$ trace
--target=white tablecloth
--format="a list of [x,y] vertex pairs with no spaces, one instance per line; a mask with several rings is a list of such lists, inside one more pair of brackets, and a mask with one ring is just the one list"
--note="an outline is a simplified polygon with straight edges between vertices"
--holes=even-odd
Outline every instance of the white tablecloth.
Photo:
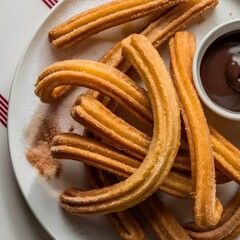
[[7,105],[5,100],[8,100],[12,81],[17,64],[24,48],[40,24],[49,12],[57,0],[0,0],[0,51],[1,55],[0,62],[0,216],[1,225],[0,230],[0,239],[13,240],[31,239],[35,240],[47,240],[51,239],[32,214],[22,196],[15,178],[12,166],[8,148],[6,118],[7,113],[6,109]]

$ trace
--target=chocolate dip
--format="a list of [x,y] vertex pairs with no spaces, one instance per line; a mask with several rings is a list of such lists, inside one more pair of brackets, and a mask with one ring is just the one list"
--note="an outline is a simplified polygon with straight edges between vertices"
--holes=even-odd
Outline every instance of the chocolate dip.
[[240,31],[236,31],[229,34],[223,36],[218,39],[211,44],[204,55],[201,64],[200,69],[200,73],[202,84],[206,92],[210,99],[218,105],[231,111],[240,112]]

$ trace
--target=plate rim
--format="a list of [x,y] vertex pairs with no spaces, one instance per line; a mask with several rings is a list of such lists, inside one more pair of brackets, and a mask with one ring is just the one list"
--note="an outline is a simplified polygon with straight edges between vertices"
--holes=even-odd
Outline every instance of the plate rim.
[[14,176],[16,180],[18,186],[26,204],[33,215],[44,230],[48,233],[50,237],[56,240],[58,239],[52,231],[44,224],[43,223],[40,218],[36,213],[30,203],[27,199],[27,196],[17,176],[17,170],[15,165],[13,162],[13,153],[14,149],[11,143],[10,145],[12,136],[11,135],[12,128],[10,122],[11,117],[13,109],[13,100],[12,100],[15,89],[14,87],[16,84],[18,72],[20,71],[23,60],[33,40],[38,33],[39,31],[48,20],[60,7],[66,0],[59,0],[57,4],[54,6],[40,22],[41,23],[36,26],[35,30],[30,38],[25,45],[25,46],[18,61],[17,65],[15,69],[10,88],[9,99],[8,111],[7,126],[7,136],[8,148],[10,156],[11,163],[13,170]]
[[13,109],[12,97],[15,91],[16,91],[16,87],[15,86],[17,81],[16,77],[20,71],[23,60],[33,40],[38,33],[41,28],[57,10],[61,7],[64,2],[67,2],[64,0],[59,0],[58,4],[55,5],[43,19],[41,23],[37,26],[35,31],[30,39],[25,46],[20,57],[13,76],[13,80],[10,88],[9,101],[8,120],[7,125],[8,123],[7,133],[8,143],[9,153],[10,151],[11,162],[13,167],[15,178],[17,181],[17,183],[24,199],[32,213],[37,220],[50,236],[51,237],[57,240],[58,239],[48,226],[42,222],[40,218],[36,213],[36,212],[27,199],[27,194],[24,190],[18,179],[17,174],[17,169],[14,163],[13,162],[12,154],[14,151],[13,146],[11,146],[10,141],[11,143],[11,138],[13,138],[10,133],[11,133],[10,121],[11,121],[9,116],[12,115]]

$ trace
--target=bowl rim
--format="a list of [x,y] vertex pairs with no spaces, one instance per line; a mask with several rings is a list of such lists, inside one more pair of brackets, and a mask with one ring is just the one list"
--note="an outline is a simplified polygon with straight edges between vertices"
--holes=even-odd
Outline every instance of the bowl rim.
[[193,78],[194,84],[200,98],[205,105],[211,110],[217,114],[223,117],[231,120],[240,121],[240,112],[236,113],[232,111],[226,109],[218,105],[209,98],[206,92],[203,87],[200,75],[200,67],[202,59],[206,51],[211,44],[217,39],[225,34],[233,32],[237,30],[239,30],[240,32],[240,18],[228,21],[222,24],[218,25],[207,33],[206,35],[201,41],[196,50],[193,61]]

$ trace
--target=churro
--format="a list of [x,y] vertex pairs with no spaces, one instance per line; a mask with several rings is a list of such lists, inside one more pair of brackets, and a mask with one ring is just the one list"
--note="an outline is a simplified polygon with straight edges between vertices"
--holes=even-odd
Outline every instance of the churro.
[[151,14],[155,12],[161,12],[187,0],[141,0],[137,1],[133,0],[117,0],[97,7],[77,15],[73,17],[61,24],[53,28],[49,32],[49,39],[53,46],[59,49],[64,49],[70,47],[83,40],[91,36],[104,30],[120,24],[134,20]]
[[140,208],[147,220],[148,221],[155,232],[159,239],[174,240],[189,240],[191,239],[187,233],[176,220],[172,214],[168,211],[157,194],[153,194],[153,195],[139,205]]
[[105,144],[89,138],[81,136],[77,134],[69,133],[63,133],[55,136],[52,143],[51,152],[52,156],[54,156],[59,159],[71,159],[81,161],[89,165],[91,165],[116,174],[126,178],[132,174],[140,166],[141,162],[129,156],[124,154],[120,151],[109,146]]
[[62,96],[73,86],[84,86],[96,90],[113,99],[134,115],[138,117],[144,122],[152,126],[152,115],[150,102],[144,89],[139,87],[136,83],[123,73],[112,67],[110,67],[102,63],[86,60],[67,60],[65,61],[59,62],[52,65],[45,69],[39,77],[35,86],[35,92],[42,102],[49,103],[53,102]]
[[195,37],[187,32],[179,32],[171,39],[169,44],[170,52],[171,72],[177,91],[180,103],[181,113],[185,126],[188,138],[189,150],[190,150],[192,174],[194,198],[194,219],[197,225],[204,228],[217,224],[221,216],[222,210],[222,205],[216,197],[215,172],[213,155],[212,150],[209,131],[206,119],[205,118],[201,104],[194,87],[191,75],[189,72],[191,69],[191,65],[195,50]]
[[[105,215],[119,236],[122,240],[132,240],[137,239],[141,240],[145,239],[145,230],[131,211],[131,209],[129,209],[119,212],[112,213]],[[107,173],[93,167],[89,166],[86,165],[88,176],[94,188],[100,188],[114,184],[116,181],[113,176]]]
[[[55,136],[52,143],[51,152],[52,156],[57,159],[70,159],[80,161],[84,163],[110,172],[118,175],[122,177],[126,178],[133,174],[140,165],[141,163],[136,159],[124,154],[120,151],[100,142],[75,134],[71,133],[63,133]],[[188,177],[173,171],[170,171],[164,182],[160,185],[159,189],[164,192],[176,197],[185,198],[191,198],[192,184],[191,179]]]
[[216,160],[216,166],[224,173],[230,178],[237,182],[239,185],[240,183],[240,166],[239,162],[240,156],[240,152],[238,148],[237,148],[227,140],[216,130],[211,126],[209,126],[211,135],[211,141],[214,152],[214,157]]
[[104,214],[123,210],[140,203],[156,191],[167,176],[173,163],[179,147],[180,135],[180,114],[175,91],[172,81],[164,63],[155,49],[145,37],[140,35],[133,35],[130,44],[123,47],[123,53],[133,64],[135,68],[139,73],[146,84],[150,98],[154,116],[154,131],[152,140],[147,154],[143,162],[140,166],[129,178],[111,186],[91,191],[81,191],[75,188],[67,189],[61,196],[61,204],[64,209],[70,212],[83,215]]
[[[166,208],[157,194],[154,194],[137,206],[143,214],[150,225],[153,229],[157,236],[161,239],[166,239],[171,240],[182,239],[186,240],[191,239],[188,234],[186,230],[178,223],[174,217]],[[143,239],[144,235],[143,229],[139,225],[139,224],[130,210],[108,214],[106,216],[113,225],[113,226],[118,233],[121,239]],[[94,186],[98,188],[101,187],[108,186],[117,182],[117,179],[112,175],[106,172],[101,171],[92,167],[87,166],[88,175]],[[122,226],[124,226],[128,231],[124,230]],[[139,236],[136,234],[140,231]]]

